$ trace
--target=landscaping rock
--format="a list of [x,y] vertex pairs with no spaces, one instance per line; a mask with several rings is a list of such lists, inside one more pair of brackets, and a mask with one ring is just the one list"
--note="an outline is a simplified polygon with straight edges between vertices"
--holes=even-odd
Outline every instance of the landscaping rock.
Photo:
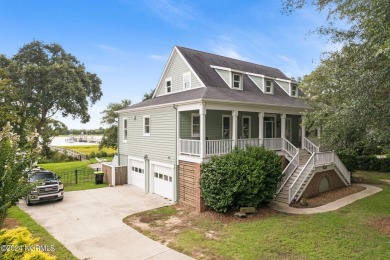
[[238,212],[233,215],[236,217],[243,218],[247,218],[245,217],[247,216],[246,213]]
[[241,207],[240,210],[241,213],[254,213],[256,212],[256,208],[254,207]]

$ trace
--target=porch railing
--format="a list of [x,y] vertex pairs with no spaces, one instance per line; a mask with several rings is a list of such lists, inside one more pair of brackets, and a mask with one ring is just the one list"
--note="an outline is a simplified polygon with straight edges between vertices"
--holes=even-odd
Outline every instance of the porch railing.
[[314,153],[318,153],[320,150],[318,146],[317,146],[307,138],[304,138],[303,146],[302,148],[307,150],[308,152],[312,154]]
[[217,155],[229,153],[232,149],[232,139],[224,139],[222,140],[206,140],[206,155]]
[[199,156],[200,154],[200,141],[198,140],[192,140],[184,139],[180,139],[180,151],[182,154],[193,155]]
[[291,157],[294,157],[298,152],[299,154],[299,149],[297,148],[290,142],[287,139],[283,138],[282,137],[283,150],[288,153]]
[[282,145],[283,141],[282,138],[264,138],[264,142],[263,144],[266,149],[271,150],[282,150],[283,146]]
[[350,181],[350,173],[342,162],[334,151],[330,152],[326,152],[316,153],[315,164],[317,166],[333,164],[335,164],[337,168],[348,183],[349,185]]
[[250,138],[246,139],[238,139],[237,142],[237,147],[240,149],[245,149],[246,146],[257,146],[255,147],[261,146],[261,139],[257,138]]

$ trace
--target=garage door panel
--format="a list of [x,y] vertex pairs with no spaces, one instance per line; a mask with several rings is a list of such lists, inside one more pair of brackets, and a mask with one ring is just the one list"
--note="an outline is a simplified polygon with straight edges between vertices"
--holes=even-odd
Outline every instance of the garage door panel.
[[131,179],[131,184],[145,190],[145,167],[144,162],[135,160],[129,160]]
[[172,200],[173,198],[174,183],[173,176],[173,168],[161,166],[159,165],[153,165],[153,181],[154,193]]

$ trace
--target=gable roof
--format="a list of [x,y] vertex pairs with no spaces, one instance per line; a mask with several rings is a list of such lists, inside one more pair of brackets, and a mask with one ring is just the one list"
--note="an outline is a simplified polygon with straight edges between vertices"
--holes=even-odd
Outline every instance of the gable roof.
[[[215,66],[229,68],[240,71],[263,75],[266,77],[291,80],[278,69],[235,59],[182,47],[176,46],[173,51],[178,50],[192,69],[203,83],[205,87],[179,92],[161,96],[155,96],[151,99],[133,105],[122,110],[139,108],[185,101],[198,100],[207,100],[249,103],[254,104],[296,108],[303,109],[308,108],[303,100],[297,98],[291,97],[273,80],[274,90],[273,95],[263,93],[247,75],[243,74],[244,87],[242,91],[231,89],[226,83],[211,66]],[[302,96],[303,94],[299,89],[299,95]]]

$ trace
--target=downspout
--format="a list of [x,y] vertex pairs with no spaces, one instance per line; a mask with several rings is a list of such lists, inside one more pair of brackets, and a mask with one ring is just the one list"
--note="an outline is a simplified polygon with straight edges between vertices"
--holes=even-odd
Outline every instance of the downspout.
[[178,126],[178,119],[179,121],[178,114],[177,105],[175,104],[174,103],[173,107],[175,110],[175,130],[176,128],[175,135],[175,155],[174,174],[174,184],[175,182],[174,189],[174,202],[178,202],[179,198],[179,194],[178,193],[179,189],[178,176],[178,153],[178,136],[179,130],[177,126]]

